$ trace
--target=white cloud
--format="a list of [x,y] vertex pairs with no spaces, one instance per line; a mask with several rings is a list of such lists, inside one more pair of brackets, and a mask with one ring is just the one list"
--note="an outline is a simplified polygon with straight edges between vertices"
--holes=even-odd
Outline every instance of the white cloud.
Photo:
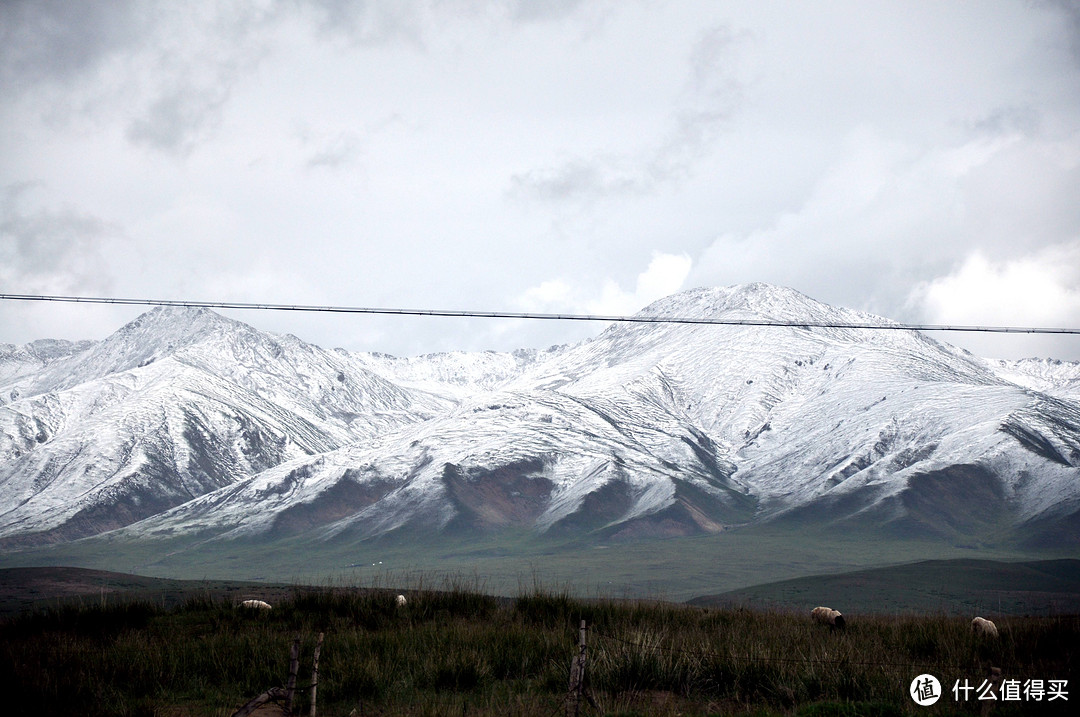
[[[1080,240],[1049,246],[1024,257],[994,261],[980,251],[971,253],[955,271],[918,285],[912,290],[907,307],[927,323],[958,326],[1007,326],[1023,328],[1080,328]],[[983,356],[1005,358],[1036,356],[1076,360],[1080,355],[1080,336],[1047,334],[946,333],[941,337]]]
[[647,268],[637,276],[633,290],[625,290],[613,279],[605,279],[599,294],[572,285],[563,279],[548,280],[528,289],[517,297],[516,303],[527,311],[538,312],[559,312],[615,316],[632,315],[654,301],[679,291],[683,286],[692,266],[692,259],[685,254],[677,255],[655,252]]
[[634,292],[631,294],[620,291],[617,295],[618,299],[616,303],[631,306],[630,310],[635,311],[652,302],[676,292],[682,288],[692,266],[692,259],[685,254],[677,255],[655,253],[646,271],[638,275]]
[[526,290],[519,298],[518,303],[523,306],[532,307],[566,306],[572,304],[574,291],[569,284],[560,279],[556,279],[543,282]]
[[724,233],[706,246],[691,278],[694,284],[731,284],[757,280],[791,286],[821,300],[897,316],[914,285],[928,276],[940,276],[978,249],[1006,257],[1023,255],[1070,239],[1080,228],[1080,215],[1076,212],[1078,168],[1060,159],[1068,153],[1055,148],[1080,147],[1080,134],[1065,141],[1046,141],[1014,135],[967,138],[926,147],[886,137],[872,128],[862,127],[851,132],[838,156],[822,171],[805,201],[795,210],[774,216],[768,224],[752,231]]
[[1080,241],[1046,247],[1032,255],[1004,261],[992,261],[979,251],[972,253],[955,272],[919,284],[913,291],[910,301],[930,322],[953,325],[1005,324],[1022,327],[1080,328]]

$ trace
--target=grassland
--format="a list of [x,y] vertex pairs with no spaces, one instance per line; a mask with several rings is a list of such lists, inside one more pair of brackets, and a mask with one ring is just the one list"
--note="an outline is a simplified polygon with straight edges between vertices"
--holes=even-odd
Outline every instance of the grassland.
[[818,603],[863,611],[954,614],[971,616],[976,614],[1027,615],[1080,614],[1080,559],[1015,562],[960,559],[956,560],[929,560],[830,575],[818,575],[752,586],[720,594],[696,597],[689,602],[701,606],[752,606],[761,609],[803,609]]
[[[235,607],[237,595],[215,592],[210,586],[177,602],[99,595],[21,612],[0,621],[0,686],[9,705],[34,706],[18,715],[228,715],[250,698],[286,681],[290,644],[298,634],[302,640],[300,683],[307,682],[316,635],[323,632],[318,699],[319,715],[560,715],[580,620],[588,621],[589,691],[596,705],[584,705],[583,715],[820,715],[975,714],[979,702],[957,703],[948,688],[958,679],[978,685],[995,665],[1010,679],[1064,679],[1076,687],[1080,618],[1068,617],[999,617],[1000,639],[980,639],[969,632],[968,617],[854,614],[846,631],[836,631],[811,623],[804,613],[681,605],[653,600],[583,599],[562,590],[526,584],[515,598],[494,598],[482,581],[471,579],[409,586],[407,607],[397,608],[390,586],[297,588],[275,594],[271,611],[246,611]],[[917,707],[906,694],[913,677],[928,671],[945,684],[946,696],[932,708]],[[1076,695],[1068,701],[1002,703],[993,714],[1071,714]]]
[[975,558],[1012,561],[1077,556],[1073,554],[1033,553],[1006,544],[959,547],[942,540],[886,538],[878,534],[820,529],[749,526],[713,535],[630,542],[606,541],[592,535],[563,539],[526,532],[501,532],[489,535],[444,535],[421,539],[362,541],[321,541],[286,539],[269,542],[218,541],[186,538],[146,540],[109,536],[0,555],[0,567],[67,565],[169,578],[265,581],[316,584],[328,582],[370,583],[374,576],[390,572],[396,575],[479,575],[492,592],[510,593],[523,581],[539,576],[545,584],[568,585],[580,596],[610,595],[684,600],[781,580],[925,560]]

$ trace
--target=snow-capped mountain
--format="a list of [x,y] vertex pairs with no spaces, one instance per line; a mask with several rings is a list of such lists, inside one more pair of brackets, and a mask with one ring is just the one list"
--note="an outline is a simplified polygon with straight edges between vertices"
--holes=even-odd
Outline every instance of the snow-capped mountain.
[[30,535],[37,541],[63,540],[95,534],[145,518],[294,458],[318,454],[380,433],[392,427],[429,418],[449,406],[447,399],[397,386],[368,371],[347,353],[322,350],[290,336],[274,337],[203,309],[157,308],[136,319],[105,340],[51,359],[35,374],[22,369],[0,391],[0,524],[4,536]]
[[0,385],[8,385],[25,376],[42,372],[53,361],[84,351],[92,345],[90,341],[74,342],[59,340],[42,339],[23,346],[18,346],[11,344],[0,344]]
[[1080,399],[1080,363],[1063,361],[1055,359],[1039,359],[1030,358],[1017,361],[999,360],[986,360],[992,370],[1009,381],[1028,388],[1065,398]]
[[[734,525],[771,520],[873,525],[876,529],[957,538],[1005,531],[1035,542],[1080,540],[1080,365],[1057,362],[990,362],[913,331],[647,323],[613,325],[593,339],[544,351],[455,353],[406,358],[325,350],[195,309],[155,309],[97,345],[58,345],[40,359],[28,349],[6,346],[0,354],[0,508],[0,539],[12,545],[72,538],[117,529],[129,535],[262,539],[301,534],[317,538],[525,528],[547,533],[591,533],[618,538],[714,533]],[[786,288],[755,284],[683,292],[652,304],[644,316],[875,325],[879,317],[827,306]]]

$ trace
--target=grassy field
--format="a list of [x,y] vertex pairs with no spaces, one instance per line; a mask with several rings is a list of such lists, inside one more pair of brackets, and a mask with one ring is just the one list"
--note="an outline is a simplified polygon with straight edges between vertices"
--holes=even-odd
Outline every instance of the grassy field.
[[27,567],[23,568],[0,568],[0,618],[32,610],[66,606],[107,605],[118,600],[126,602],[146,602],[162,608],[171,608],[186,602],[194,596],[213,596],[217,599],[236,602],[252,597],[278,597],[291,595],[296,590],[294,585],[235,581],[205,580],[178,580],[71,567],[54,567],[42,568]]
[[683,600],[788,579],[931,559],[959,559],[1026,560],[1077,555],[1037,554],[1005,546],[958,547],[943,541],[887,538],[855,531],[836,531],[756,526],[706,536],[625,542],[602,541],[593,536],[561,540],[532,533],[501,532],[493,535],[443,536],[426,540],[312,542],[294,539],[263,543],[181,540],[134,540],[111,536],[0,555],[0,567],[68,565],[169,578],[265,581],[317,584],[328,582],[369,583],[375,576],[389,574],[399,579],[417,575],[479,575],[490,591],[507,594],[516,591],[521,583],[538,577],[547,585],[567,585],[579,596],[621,596]]
[[[978,701],[957,702],[949,690],[957,679],[978,685],[995,665],[1010,679],[1067,680],[1076,687],[1080,618],[1070,617],[997,617],[1001,635],[996,641],[971,634],[967,617],[853,614],[845,631],[812,624],[805,613],[690,606],[663,602],[577,598],[564,591],[528,585],[515,598],[494,598],[473,578],[410,586],[406,607],[395,606],[395,592],[380,586],[274,589],[272,611],[248,611],[235,607],[240,595],[217,592],[209,586],[175,603],[114,595],[63,601],[0,619],[0,685],[9,704],[34,706],[25,715],[229,715],[256,694],[285,683],[292,640],[302,637],[300,685],[308,683],[316,634],[325,633],[319,668],[318,709],[319,715],[562,715],[570,662],[576,651],[579,620],[588,621],[588,687],[596,705],[584,704],[584,715],[829,715],[976,714]],[[947,693],[936,706],[921,709],[907,696],[908,685],[921,672],[936,675]],[[1072,714],[1071,701],[1001,703],[993,714]],[[297,704],[307,714],[306,693]]]
[[820,604],[867,612],[912,613],[1023,615],[1080,614],[1080,559],[1015,562],[960,559],[956,560],[930,560],[830,575],[819,575],[764,584],[692,599],[691,604],[703,606],[738,605],[769,609],[801,609]]

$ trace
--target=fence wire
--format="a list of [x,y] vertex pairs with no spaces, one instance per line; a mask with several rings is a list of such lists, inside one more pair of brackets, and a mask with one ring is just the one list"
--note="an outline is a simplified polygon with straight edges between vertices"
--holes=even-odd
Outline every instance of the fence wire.
[[694,650],[656,645],[648,645],[618,637],[589,628],[592,633],[598,637],[628,645],[643,650],[651,650],[673,654],[682,654],[702,658],[709,657],[721,660],[740,660],[748,662],[763,662],[785,664],[818,664],[919,669],[946,669],[962,671],[970,669],[969,667],[940,663],[897,663],[859,660],[815,658],[786,658],[746,655],[723,654],[707,650]]

